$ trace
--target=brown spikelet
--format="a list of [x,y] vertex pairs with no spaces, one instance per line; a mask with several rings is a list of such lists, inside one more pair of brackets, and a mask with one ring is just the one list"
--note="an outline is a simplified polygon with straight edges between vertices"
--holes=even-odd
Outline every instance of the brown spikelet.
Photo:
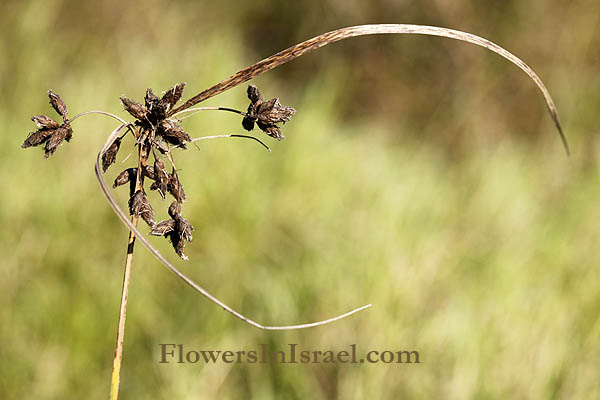
[[154,180],[155,178],[155,174],[154,169],[152,166],[144,165],[143,168],[143,172],[144,176],[148,177],[149,179]]
[[168,190],[171,195],[176,199],[178,203],[182,203],[186,198],[185,192],[177,175],[174,169],[170,177],[168,184]]
[[176,85],[172,88],[167,91],[160,100],[159,107],[166,112],[170,111],[174,106],[181,98],[186,84],[185,83],[181,83]]
[[36,116],[32,116],[32,121],[35,122],[40,129],[51,130],[57,129],[60,125],[60,124],[49,117],[44,115],[38,115]]
[[48,94],[50,101],[51,106],[53,107],[58,114],[62,116],[62,117],[66,122],[68,112],[66,104],[64,102],[60,96],[52,91],[53,90],[48,90]]
[[116,178],[113,184],[113,188],[123,185],[129,182],[135,182],[135,181],[137,177],[137,172],[136,168],[128,168],[120,173]]
[[168,210],[168,214],[174,219],[176,215],[180,213],[181,211],[181,205],[179,202],[175,201],[173,201]]
[[154,225],[152,229],[149,234],[151,235],[160,236],[166,236],[170,233],[174,231],[175,227],[175,221],[172,219],[168,219],[170,220],[165,220],[161,221]]
[[185,241],[174,231],[169,234],[169,238],[174,248],[176,253],[184,260],[188,260],[189,258],[184,254],[185,246]]
[[190,242],[192,241],[192,234],[193,228],[191,224],[184,218],[180,214],[176,214],[174,218],[175,222],[175,231],[179,234],[181,238],[186,240]]
[[279,101],[279,99],[275,98],[265,102],[261,103],[257,108],[257,114],[259,125],[261,121],[266,124],[271,124],[284,123],[290,120],[296,111],[294,108],[287,106],[283,106]]
[[54,132],[55,130],[40,129],[38,131],[30,133],[23,143],[21,147],[26,148],[40,145],[47,141]]
[[145,106],[123,96],[120,99],[123,105],[125,110],[131,115],[138,120],[142,121],[146,118],[147,110]]
[[72,136],[72,130],[69,124],[63,124],[53,132],[52,136],[46,141],[45,150],[45,159],[53,155],[61,144],[65,140],[69,141]]
[[120,147],[121,142],[121,138],[117,137],[109,147],[102,155],[102,164],[103,172],[106,172],[109,167],[116,161],[116,157]]
[[131,197],[129,201],[129,209],[131,215],[137,215],[141,217],[151,228],[154,224],[154,213],[152,208],[145,194],[141,190],[137,190]]
[[151,88],[146,89],[145,100],[145,105],[148,110],[149,110],[158,103],[160,99],[154,93]]
[[180,127],[176,121],[167,119],[160,121],[158,131],[157,133],[163,137],[165,141],[180,147],[186,149],[185,143],[191,140],[190,136]]
[[279,140],[284,138],[279,127],[275,124],[288,122],[296,111],[294,108],[282,105],[276,97],[267,101],[263,101],[262,95],[256,86],[250,85],[247,91],[248,97],[251,102],[247,110],[247,114],[242,121],[242,126],[249,131],[253,130],[256,121],[258,127],[268,135]]
[[163,199],[165,199],[168,188],[169,179],[169,175],[162,160],[157,158],[154,163],[154,178],[155,182],[151,185],[150,190],[157,190]]

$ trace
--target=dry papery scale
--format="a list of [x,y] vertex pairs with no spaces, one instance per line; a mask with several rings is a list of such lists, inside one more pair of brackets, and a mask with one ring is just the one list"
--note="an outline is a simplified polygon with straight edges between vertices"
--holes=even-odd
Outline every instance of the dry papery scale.
[[[308,324],[277,326],[267,326],[251,320],[223,303],[181,272],[160,253],[137,227],[140,217],[150,228],[150,235],[167,237],[179,256],[185,260],[185,244],[192,240],[193,226],[182,216],[182,204],[186,197],[174,159],[174,149],[186,150],[188,144],[207,139],[233,137],[253,139],[270,151],[268,146],[253,136],[237,134],[191,138],[180,125],[180,121],[193,113],[209,110],[227,111],[242,116],[242,127],[251,132],[255,126],[278,141],[284,138],[280,128],[297,112],[291,107],[283,106],[276,97],[266,101],[257,87],[250,85],[247,90],[250,103],[246,112],[225,107],[193,107],[200,103],[276,67],[328,44],[352,37],[376,34],[415,34],[445,37],[475,44],[498,54],[517,66],[531,78],[541,92],[567,153],[569,148],[561,127],[556,107],[546,87],[534,71],[520,59],[495,43],[470,33],[439,27],[403,24],[377,24],[348,27],[325,33],[284,50],[246,68],[192,97],[178,106],[185,87],[184,82],[174,86],[159,97],[151,89],[147,90],[142,103],[121,96],[123,107],[135,120],[130,122],[104,110],[83,112],[69,119],[66,105],[59,95],[49,90],[50,104],[63,120],[62,124],[44,115],[31,117],[40,129],[28,136],[21,147],[44,146],[45,158],[51,156],[64,141],[69,142],[73,135],[72,122],[82,116],[89,114],[102,114],[116,119],[120,123],[109,136],[97,157],[95,172],[102,191],[115,212],[130,231],[126,261],[115,357],[111,387],[111,398],[117,399],[128,288],[133,250],[136,238],[168,269],[195,290],[237,317],[255,327],[267,330],[284,330],[306,328],[322,325],[338,320],[369,307],[369,304],[333,318]],[[115,162],[123,137],[130,133],[135,139],[135,146],[138,156],[137,165],[123,170],[114,181],[113,188],[129,183],[129,217],[116,202],[102,175]],[[147,190],[156,190],[164,200],[168,196],[174,198],[167,209],[170,219],[155,222],[153,208],[146,195]]]

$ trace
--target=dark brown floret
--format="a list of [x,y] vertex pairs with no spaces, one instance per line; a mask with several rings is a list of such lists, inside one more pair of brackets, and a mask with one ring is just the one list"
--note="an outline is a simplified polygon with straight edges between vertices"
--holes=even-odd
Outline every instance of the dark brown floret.
[[32,121],[36,123],[39,128],[45,130],[52,130],[57,129],[60,125],[60,124],[49,117],[44,115],[40,115],[36,116],[32,116]]
[[175,201],[173,201],[168,210],[168,214],[172,217],[170,218],[175,218],[175,216],[181,212],[181,205],[179,202]]
[[102,155],[102,164],[103,172],[106,172],[110,165],[111,165],[116,161],[116,157],[120,147],[121,142],[121,138],[117,137],[109,147]]
[[141,168],[143,168],[143,172],[144,176],[148,177],[149,179],[153,180],[155,179],[155,175],[154,168],[151,166],[145,165]]
[[186,240],[190,242],[192,241],[192,234],[193,228],[191,224],[184,218],[180,214],[176,214],[174,218],[175,222],[175,231],[179,234],[181,238]]
[[155,182],[151,185],[150,190],[157,190],[163,199],[165,198],[168,189],[169,175],[162,160],[160,159],[155,159],[154,166],[154,178]]
[[72,137],[72,130],[69,124],[64,124],[57,128],[46,142],[45,147],[45,158],[47,158],[54,154],[57,149],[62,143],[64,140],[69,141]]
[[174,248],[176,253],[184,260],[188,260],[189,258],[184,254],[185,246],[185,241],[174,231],[169,234],[169,236],[170,240]]
[[178,203],[182,203],[186,198],[186,196],[182,185],[174,168],[170,177],[168,185],[168,190],[171,195],[176,199]]
[[46,129],[41,129],[37,131],[30,133],[24,142],[21,147],[24,148],[32,147],[40,145],[47,141],[50,137],[55,131],[54,129],[50,130]]
[[167,114],[173,107],[181,98],[186,84],[185,83],[181,83],[176,85],[172,88],[167,91],[159,101],[159,107]]
[[120,173],[116,178],[113,184],[113,188],[123,185],[129,182],[135,182],[137,177],[137,172],[136,168],[128,168]]
[[165,141],[169,143],[180,147],[186,149],[185,143],[191,140],[190,136],[178,125],[176,121],[167,119],[160,121],[157,133],[164,138]]
[[52,91],[53,90],[49,90],[48,93],[51,105],[60,116],[66,121],[68,112],[66,105],[60,96]]
[[120,98],[125,110],[136,119],[141,121],[145,120],[147,112],[148,111],[145,106],[123,96]]
[[172,219],[168,220],[164,220],[157,223],[152,229],[149,234],[157,236],[166,236],[175,229],[175,221]]
[[154,215],[153,210],[145,194],[141,190],[137,190],[134,194],[129,201],[129,209],[131,215],[137,215],[141,217],[151,228],[154,224]]

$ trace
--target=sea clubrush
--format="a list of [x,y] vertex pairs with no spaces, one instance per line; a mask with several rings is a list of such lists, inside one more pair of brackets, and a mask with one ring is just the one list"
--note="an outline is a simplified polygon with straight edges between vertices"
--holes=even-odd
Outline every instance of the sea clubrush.
[[[256,126],[270,137],[280,140],[284,138],[280,128],[297,112],[294,108],[282,105],[277,97],[266,101],[257,87],[251,84],[246,91],[250,102],[246,112],[226,107],[193,107],[204,101],[289,61],[334,42],[352,37],[376,34],[415,34],[445,37],[475,44],[500,55],[523,70],[534,82],[542,94],[567,154],[570,150],[560,124],[555,104],[542,81],[528,65],[507,50],[484,38],[457,30],[430,26],[402,24],[377,24],[348,27],[325,33],[286,49],[240,71],[178,105],[183,95],[185,84],[181,82],[158,97],[152,89],[147,89],[142,103],[123,96],[120,101],[134,121],[128,121],[106,111],[86,111],[69,119],[66,104],[59,95],[50,90],[48,93],[51,105],[61,118],[62,123],[42,114],[31,117],[39,128],[25,139],[22,148],[44,146],[45,158],[52,157],[63,142],[69,142],[73,136],[72,122],[84,114],[104,114],[120,122],[111,134],[98,154],[95,169],[99,184],[109,203],[121,220],[130,229],[119,318],[116,349],[111,382],[111,399],[118,398],[118,391],[124,332],[126,306],[134,244],[137,238],[164,266],[197,291],[232,314],[251,325],[261,329],[272,330],[301,329],[326,324],[340,319],[369,307],[370,304],[327,320],[300,325],[268,326],[257,323],[227,306],[181,272],[166,259],[137,227],[140,218],[150,227],[150,235],[165,237],[169,240],[178,256],[186,260],[185,244],[192,241],[193,225],[181,215],[186,195],[173,158],[173,150],[185,150],[189,144],[201,140],[223,137],[236,137],[253,139],[270,150],[266,144],[252,136],[235,134],[192,138],[180,125],[180,116],[186,113],[208,110],[228,111],[242,116],[241,127],[251,132]],[[134,147],[138,154],[137,165],[123,170],[114,181],[113,189],[129,183],[129,217],[116,202],[102,176],[115,162],[123,139],[129,133],[135,138]],[[154,209],[147,197],[147,190],[157,191],[164,200],[169,195],[173,200],[168,208],[169,219],[155,222]],[[147,186],[146,180],[153,182]]]

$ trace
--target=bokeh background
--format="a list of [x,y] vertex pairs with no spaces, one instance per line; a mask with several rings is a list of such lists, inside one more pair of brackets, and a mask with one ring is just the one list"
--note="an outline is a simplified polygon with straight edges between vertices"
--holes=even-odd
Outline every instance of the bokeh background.
[[[365,23],[416,23],[451,27],[484,36],[520,56],[541,76],[555,99],[573,152],[566,157],[540,94],[522,71],[484,49],[448,39],[412,36],[382,36],[351,39],[314,52],[253,80],[268,98],[276,97],[299,112],[283,129],[287,139],[280,143],[263,136],[274,150],[269,154],[248,140],[207,141],[176,156],[188,197],[183,214],[195,225],[194,242],[186,248],[191,261],[176,264],[223,301],[264,324],[291,324],[323,319],[370,302],[373,308],[334,324],[302,331],[264,332],[248,326],[202,298],[162,268],[141,246],[135,256],[130,295],[120,398],[184,399],[539,398],[600,399],[600,181],[598,112],[600,105],[599,5],[596,0],[479,2],[475,1],[339,0],[293,2],[258,0],[252,2],[138,1],[4,1],[0,6],[0,179],[4,191],[0,199],[0,399],[102,399],[108,396],[127,232],[105,202],[92,172],[95,155],[115,123],[98,115],[74,121],[75,138],[46,161],[39,149],[21,150],[20,144],[34,127],[30,115],[51,112],[46,93],[50,87],[65,99],[72,114],[97,108],[125,116],[118,98],[122,93],[139,100],[148,86],[160,92],[184,80],[188,97],[276,51],[331,29]],[[264,343],[277,351],[292,342],[311,350],[342,350],[354,342],[360,350],[418,350],[422,364],[327,365],[159,364],[159,343],[180,343],[191,349],[251,350]],[[184,127],[192,136],[243,132],[235,114],[208,112],[185,120]],[[246,85],[241,85],[205,103],[244,109]],[[166,240],[153,240],[170,259],[177,261]],[[124,150],[106,177],[112,181],[128,151]],[[151,197],[162,217],[169,203]],[[117,196],[125,204],[125,188]]]

